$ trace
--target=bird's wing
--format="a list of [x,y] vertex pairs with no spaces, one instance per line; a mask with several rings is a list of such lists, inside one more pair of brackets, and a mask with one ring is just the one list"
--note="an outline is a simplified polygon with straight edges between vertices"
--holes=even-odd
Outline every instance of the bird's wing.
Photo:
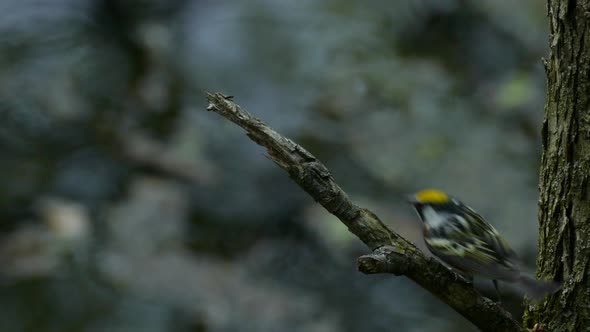
[[504,279],[512,279],[519,275],[518,259],[510,247],[497,231],[478,214],[469,208],[465,207],[464,218],[456,214],[450,214],[446,217],[448,222],[441,228],[432,232],[426,239],[426,243],[431,252],[448,264],[463,272],[485,275],[491,278]]

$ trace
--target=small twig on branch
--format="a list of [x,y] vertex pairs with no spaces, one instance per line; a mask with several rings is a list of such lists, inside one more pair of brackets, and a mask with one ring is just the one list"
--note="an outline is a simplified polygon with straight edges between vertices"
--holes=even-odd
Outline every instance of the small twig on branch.
[[357,263],[360,271],[364,273],[389,273],[406,276],[439,298],[483,331],[524,331],[508,312],[500,306],[478,293],[472,286],[435,260],[427,257],[414,245],[390,229],[373,213],[352,203],[347,194],[337,185],[329,171],[321,162],[305,149],[275,131],[260,120],[239,107],[231,98],[220,93],[206,94],[209,102],[207,110],[217,113],[246,130],[246,134],[254,141],[267,149],[270,159],[286,171],[293,180],[328,211],[340,219],[348,228],[353,233],[374,252],[359,258]]

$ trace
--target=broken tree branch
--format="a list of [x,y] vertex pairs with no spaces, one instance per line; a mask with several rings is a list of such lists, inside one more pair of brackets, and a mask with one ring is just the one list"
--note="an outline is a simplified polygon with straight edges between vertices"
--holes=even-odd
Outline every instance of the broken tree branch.
[[209,104],[207,110],[217,113],[246,130],[248,137],[258,144],[266,148],[270,159],[287,172],[294,181],[327,210],[341,220],[348,228],[353,233],[372,250],[372,254],[363,256],[358,259],[358,269],[364,273],[389,273],[406,276],[439,298],[483,331],[524,331],[508,312],[497,304],[481,295],[470,284],[435,260],[427,257],[414,245],[390,229],[372,212],[353,203],[348,196],[337,184],[327,168],[309,152],[291,140],[281,135],[233,102],[231,97],[219,93],[207,94]]

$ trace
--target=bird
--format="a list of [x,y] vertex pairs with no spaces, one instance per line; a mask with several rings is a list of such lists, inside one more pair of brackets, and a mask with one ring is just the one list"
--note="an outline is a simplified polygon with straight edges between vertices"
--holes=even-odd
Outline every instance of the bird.
[[416,211],[421,221],[425,243],[430,252],[446,265],[472,283],[474,276],[480,276],[492,280],[499,300],[499,292],[498,281],[512,282],[520,286],[531,300],[539,300],[561,288],[562,283],[553,281],[542,281],[530,276],[523,272],[523,265],[517,255],[496,229],[479,214],[456,198],[436,189],[425,189],[409,196],[408,200]]

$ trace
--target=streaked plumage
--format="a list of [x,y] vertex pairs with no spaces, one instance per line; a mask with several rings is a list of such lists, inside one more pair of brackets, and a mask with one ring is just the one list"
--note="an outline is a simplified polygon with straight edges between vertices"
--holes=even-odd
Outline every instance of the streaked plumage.
[[445,263],[466,277],[470,278],[474,275],[479,275],[494,280],[494,286],[497,286],[496,280],[519,282],[531,298],[539,298],[558,289],[560,284],[539,281],[522,274],[522,269],[520,261],[515,253],[492,225],[485,221],[482,216],[464,204],[440,191],[434,190],[424,190],[413,196],[411,202],[418,213],[423,223],[423,232],[426,245],[433,254]]

